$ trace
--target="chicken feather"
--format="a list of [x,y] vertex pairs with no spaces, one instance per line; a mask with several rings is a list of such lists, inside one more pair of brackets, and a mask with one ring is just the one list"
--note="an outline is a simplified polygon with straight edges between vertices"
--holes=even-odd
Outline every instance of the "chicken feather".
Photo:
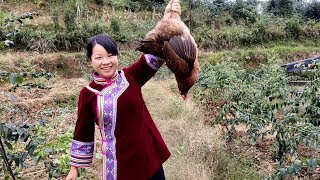
[[198,56],[198,52],[197,45],[188,28],[181,20],[180,17],[181,11],[180,7],[179,0],[171,0],[166,7],[164,14],[164,16],[150,32],[148,32],[144,39],[141,41],[136,49],[144,53],[148,54],[152,54],[160,57],[164,59],[168,68],[174,73],[178,86],[181,95],[186,98],[189,90],[195,83],[197,79],[199,70]]

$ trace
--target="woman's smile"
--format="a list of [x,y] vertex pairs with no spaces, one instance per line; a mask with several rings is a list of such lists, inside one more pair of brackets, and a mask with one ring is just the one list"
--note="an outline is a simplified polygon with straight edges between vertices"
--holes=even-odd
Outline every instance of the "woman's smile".
[[99,44],[96,44],[93,48],[91,59],[91,64],[94,70],[101,76],[105,78],[110,78],[114,77],[118,67],[118,57],[117,55],[113,55],[107,52],[104,47]]

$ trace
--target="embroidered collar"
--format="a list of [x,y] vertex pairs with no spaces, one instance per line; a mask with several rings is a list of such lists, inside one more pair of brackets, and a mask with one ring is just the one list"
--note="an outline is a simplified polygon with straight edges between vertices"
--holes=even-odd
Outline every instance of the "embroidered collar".
[[97,72],[93,72],[92,75],[94,82],[97,84],[108,86],[109,85],[116,81],[119,75],[118,71],[116,71],[115,75],[111,78],[107,78],[100,76]]

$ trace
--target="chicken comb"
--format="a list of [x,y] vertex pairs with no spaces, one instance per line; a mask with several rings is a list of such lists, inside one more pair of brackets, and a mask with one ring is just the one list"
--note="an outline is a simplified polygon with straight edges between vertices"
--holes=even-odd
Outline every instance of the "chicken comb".
[[186,61],[189,65],[190,62],[192,64],[194,61],[196,57],[196,46],[192,40],[190,36],[185,37],[179,36],[173,36],[169,41],[169,43],[171,47],[179,57]]

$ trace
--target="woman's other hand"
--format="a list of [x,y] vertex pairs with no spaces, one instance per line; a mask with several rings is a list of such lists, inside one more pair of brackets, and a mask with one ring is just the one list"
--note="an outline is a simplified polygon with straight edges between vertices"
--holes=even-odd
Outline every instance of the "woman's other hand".
[[77,168],[73,166],[71,166],[71,168],[66,178],[66,180],[76,180],[77,176]]

